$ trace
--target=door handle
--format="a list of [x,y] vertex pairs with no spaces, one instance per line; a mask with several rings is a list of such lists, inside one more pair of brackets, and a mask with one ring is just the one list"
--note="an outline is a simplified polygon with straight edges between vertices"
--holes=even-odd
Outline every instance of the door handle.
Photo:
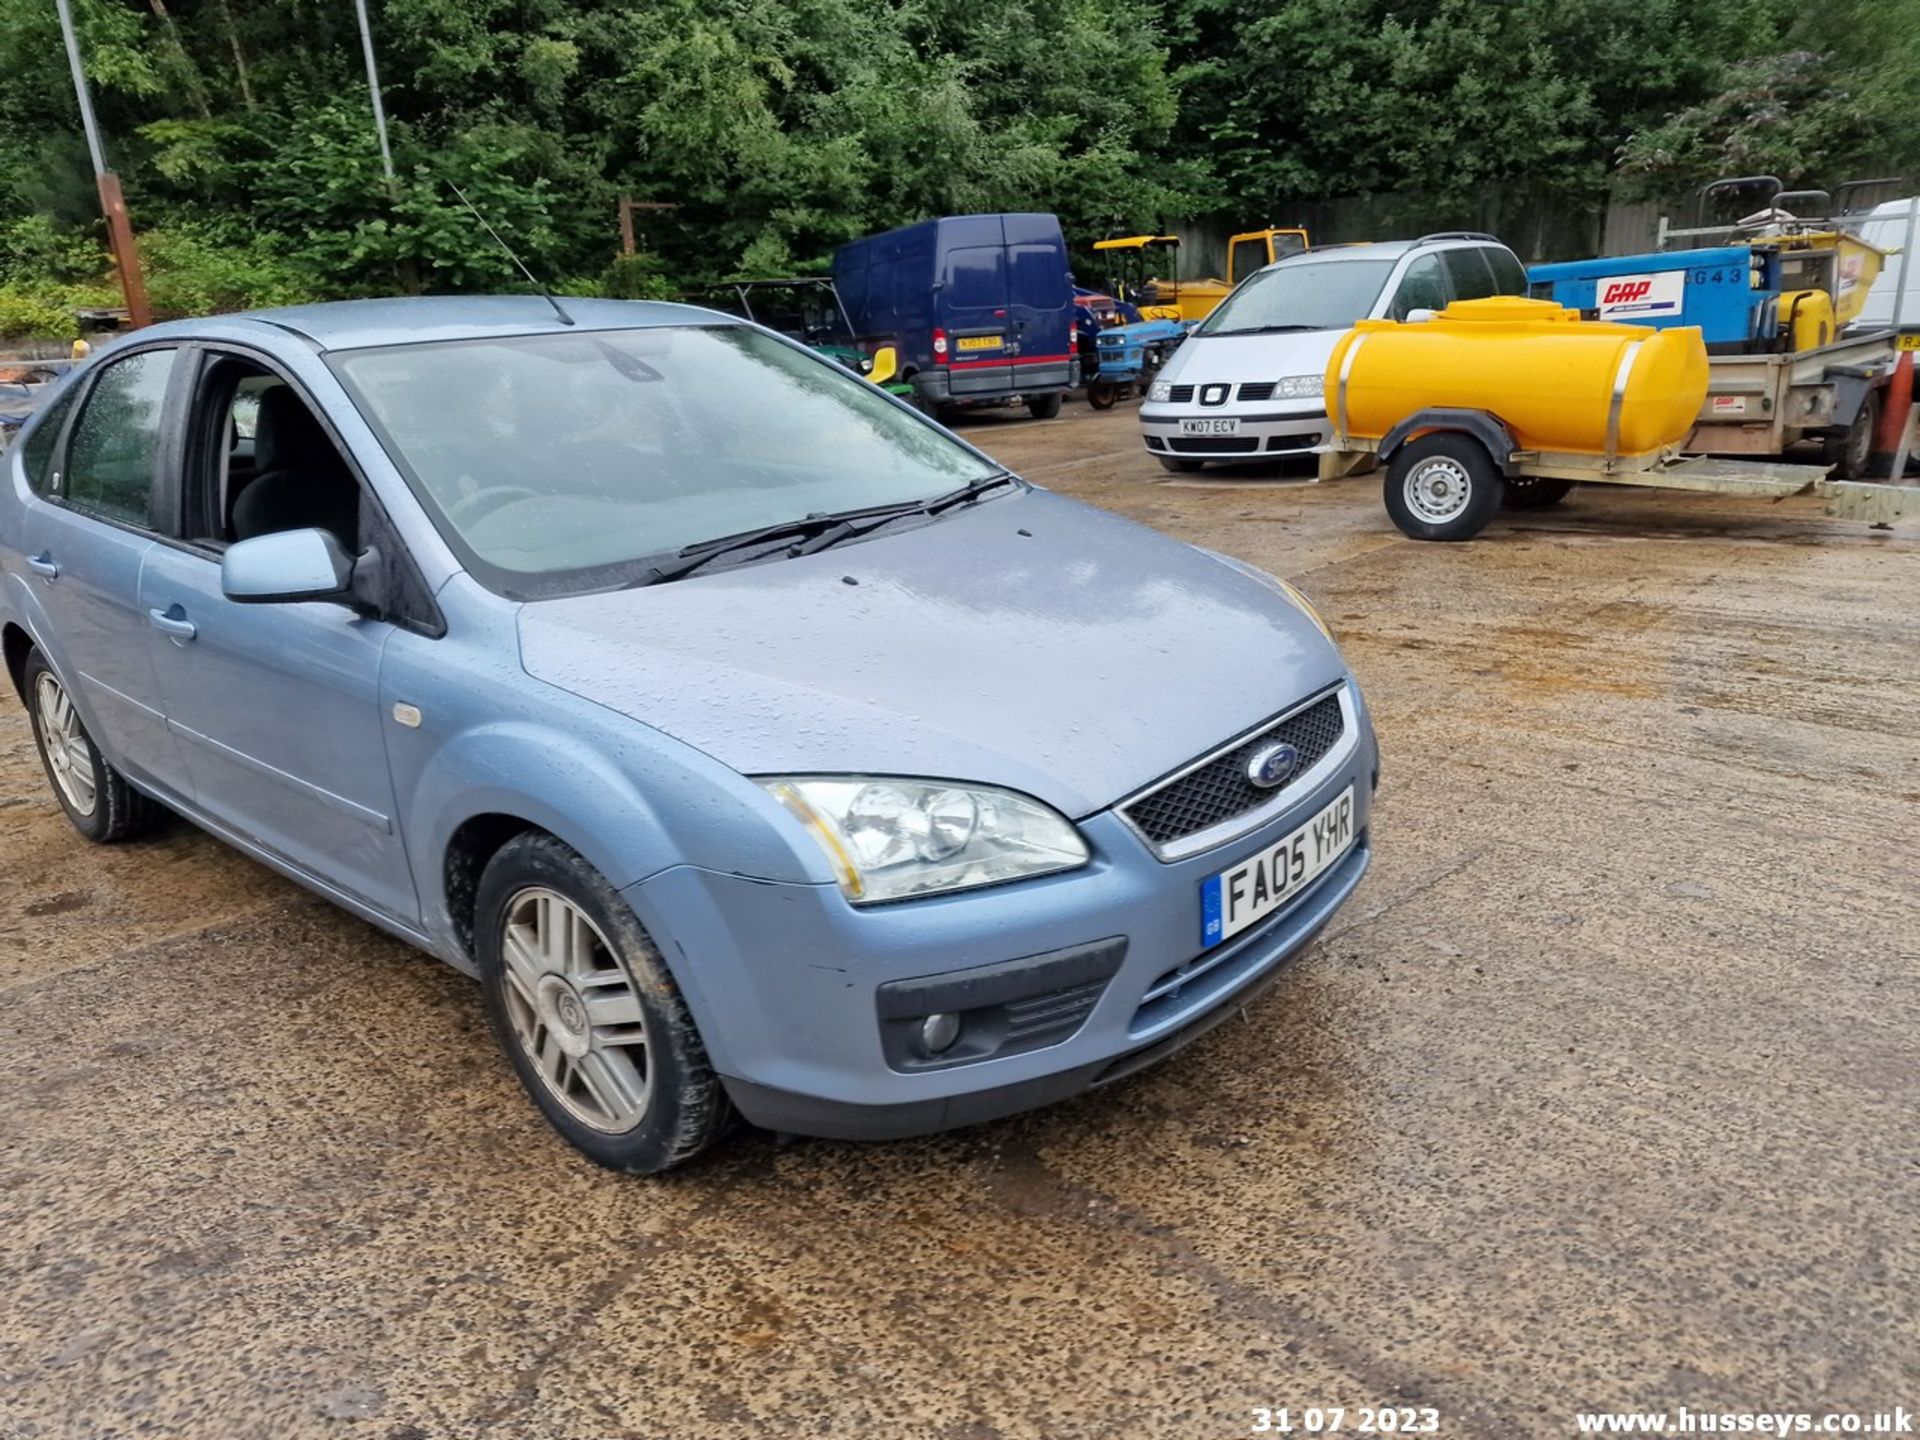
[[31,570],[49,580],[57,578],[61,570],[46,551],[39,555],[28,558],[27,563]]
[[193,640],[198,632],[196,626],[186,618],[182,607],[176,604],[167,609],[149,608],[148,615],[151,624],[163,633],[176,640]]

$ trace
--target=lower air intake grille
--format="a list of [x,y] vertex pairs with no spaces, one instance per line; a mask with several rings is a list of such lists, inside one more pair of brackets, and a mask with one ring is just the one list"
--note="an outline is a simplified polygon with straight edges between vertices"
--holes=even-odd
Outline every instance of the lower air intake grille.
[[1260,442],[1258,438],[1226,437],[1202,437],[1198,438],[1168,438],[1167,445],[1174,453],[1195,454],[1240,454],[1257,452]]

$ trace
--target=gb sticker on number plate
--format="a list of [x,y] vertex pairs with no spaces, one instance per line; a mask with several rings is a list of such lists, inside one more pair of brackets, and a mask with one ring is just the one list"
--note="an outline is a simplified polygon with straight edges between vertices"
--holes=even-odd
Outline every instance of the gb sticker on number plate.
[[1349,850],[1354,842],[1353,787],[1349,787],[1308,822],[1263,851],[1202,882],[1202,947],[1214,946],[1279,909]]

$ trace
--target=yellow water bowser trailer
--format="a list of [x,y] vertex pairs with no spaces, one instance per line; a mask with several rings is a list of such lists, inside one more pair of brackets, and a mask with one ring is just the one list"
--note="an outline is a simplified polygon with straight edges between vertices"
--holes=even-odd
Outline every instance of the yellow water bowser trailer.
[[1679,450],[1693,432],[1709,387],[1708,356],[1699,330],[1592,322],[1550,301],[1494,297],[1460,302],[1406,321],[1362,320],[1339,341],[1330,358],[1324,384],[1334,434],[1321,462],[1322,479],[1385,463],[1384,499],[1391,518],[1410,538],[1463,541],[1481,532],[1499,508],[1537,508],[1558,503],[1579,482],[1608,482],[1775,497],[1803,492],[1824,495],[1831,512],[1879,522],[1920,515],[1920,487],[1829,481],[1822,467],[1685,457]]

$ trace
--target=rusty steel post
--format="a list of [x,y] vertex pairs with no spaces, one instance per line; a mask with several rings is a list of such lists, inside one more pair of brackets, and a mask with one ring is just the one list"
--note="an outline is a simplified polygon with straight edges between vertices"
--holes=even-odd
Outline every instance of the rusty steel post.
[[111,171],[102,171],[97,177],[98,192],[108,225],[110,239],[128,311],[130,328],[142,328],[153,323],[137,245],[117,175]]
[[108,168],[87,82],[68,0],[55,0],[89,154],[96,175],[97,187],[132,329],[152,323],[138,250],[117,176]]

